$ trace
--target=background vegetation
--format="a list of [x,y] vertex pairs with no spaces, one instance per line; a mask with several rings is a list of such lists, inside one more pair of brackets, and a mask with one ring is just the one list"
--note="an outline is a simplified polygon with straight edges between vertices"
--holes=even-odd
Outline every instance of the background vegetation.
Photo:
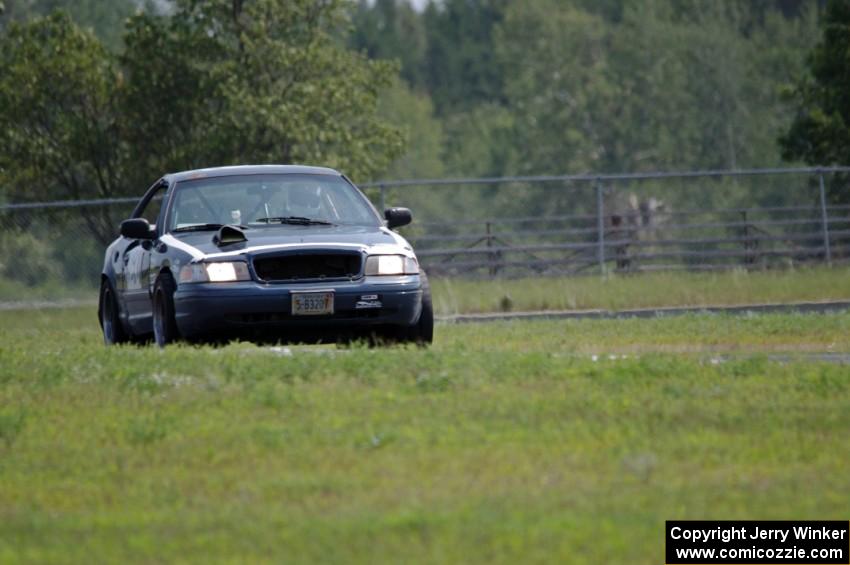
[[[759,1],[687,2],[664,0],[602,2],[535,0],[516,2],[505,0],[449,0],[429,3],[422,13],[397,0],[361,1],[354,15],[350,44],[375,58],[399,59],[404,86],[432,101],[434,119],[442,124],[447,147],[442,154],[443,171],[451,175],[625,171],[773,166],[782,160],[775,138],[790,122],[792,108],[783,102],[780,91],[803,74],[806,56],[815,43],[821,3]],[[409,171],[396,169],[390,176],[410,176]]]
[[[140,1],[3,0],[4,97],[5,130],[28,124],[20,105],[32,98],[47,97],[63,76],[59,67],[73,69],[67,94],[88,95],[99,116],[81,115],[92,129],[129,151],[123,169],[141,160],[143,172],[114,191],[135,194],[140,188],[133,184],[170,169],[241,160],[314,161],[340,165],[361,181],[374,177],[425,177],[766,167],[783,163],[777,138],[787,131],[800,104],[790,91],[813,94],[815,85],[843,76],[828,58],[848,41],[841,1],[828,14],[824,2],[783,0],[705,2],[663,0],[583,1],[523,0],[429,0],[420,11],[404,0],[288,2],[266,0]],[[33,187],[23,190],[14,183],[21,155],[7,156],[5,185],[19,188],[18,198],[34,198]],[[63,116],[79,110],[72,99],[54,96],[42,101]],[[844,157],[787,150],[784,157],[835,162]],[[65,10],[81,30],[72,30],[70,21],[37,19],[57,8]],[[80,124],[57,124],[56,135],[68,132],[71,146]],[[813,79],[808,80],[807,57],[818,42],[821,19],[825,38],[810,60]],[[405,154],[389,123],[407,134]],[[82,188],[98,186],[97,174],[81,177]],[[379,119],[370,116],[379,95]],[[396,62],[398,70],[371,61]]]
[[164,15],[155,10],[138,11],[125,22],[122,47],[113,53],[91,32],[76,25],[67,12],[58,11],[20,23],[12,20],[0,37],[0,181],[11,200],[102,198],[138,194],[164,172],[217,165],[251,162],[312,162],[335,166],[363,179],[385,168],[402,151],[401,133],[376,114],[378,92],[392,80],[393,64],[369,60],[338,42],[345,16],[344,3],[283,0],[243,1],[213,0],[177,0]]
[[[673,1],[440,0],[413,5],[406,0],[296,0],[116,0],[112,2],[53,0],[3,0],[0,20],[0,202],[137,196],[163,172],[220,164],[254,162],[308,162],[339,167],[355,179],[396,178],[765,167],[787,164],[845,164],[850,114],[842,55],[850,41],[850,17],[844,2],[777,0]],[[596,207],[590,191],[516,184],[500,187],[409,189],[390,191],[388,203],[413,207],[419,220],[580,213]],[[87,275],[72,270],[114,237],[121,216],[117,208],[100,207],[50,216],[9,214],[0,237],[0,270],[19,280],[33,277],[18,273],[9,259],[19,251],[71,264],[61,269],[76,282]],[[621,201],[633,189],[662,201],[665,210],[752,206],[810,205],[817,201],[812,179],[762,178],[637,183],[619,187]],[[67,221],[93,235],[92,241],[79,241],[73,254],[49,240]],[[843,203],[850,194],[845,176],[830,177],[832,200]],[[616,193],[606,207],[617,209]]]

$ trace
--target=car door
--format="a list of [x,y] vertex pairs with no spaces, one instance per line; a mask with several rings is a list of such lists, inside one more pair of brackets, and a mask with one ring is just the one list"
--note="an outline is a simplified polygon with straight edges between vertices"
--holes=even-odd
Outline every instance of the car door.
[[[132,239],[127,244],[122,253],[119,266],[122,271],[123,288],[119,290],[127,310],[129,323],[134,334],[138,335],[152,332],[152,308],[150,292],[150,281],[151,253],[155,240],[145,239]],[[133,213],[132,218],[146,218],[154,228],[161,212],[167,186],[166,182],[159,182],[148,191]]]

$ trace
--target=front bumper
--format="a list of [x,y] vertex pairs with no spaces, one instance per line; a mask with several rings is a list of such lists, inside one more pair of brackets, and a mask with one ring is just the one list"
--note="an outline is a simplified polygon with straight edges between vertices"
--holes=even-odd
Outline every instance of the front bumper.
[[[252,281],[235,283],[195,283],[179,285],[174,297],[175,317],[180,334],[188,339],[215,334],[239,335],[246,334],[309,341],[328,336],[379,326],[410,326],[418,320],[421,311],[422,293],[420,277],[416,275],[394,277],[364,277],[355,281],[295,284],[265,284]],[[291,310],[292,291],[334,291],[334,314],[319,316],[293,316]],[[358,308],[357,304],[364,295],[378,295],[380,307]]]

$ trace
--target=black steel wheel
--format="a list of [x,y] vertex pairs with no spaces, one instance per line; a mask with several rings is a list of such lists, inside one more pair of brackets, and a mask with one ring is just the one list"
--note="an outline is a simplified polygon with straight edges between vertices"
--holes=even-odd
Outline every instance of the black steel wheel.
[[413,343],[425,348],[433,342],[434,317],[430,287],[427,276],[424,272],[420,272],[422,284],[422,301],[421,312],[417,322],[410,326],[398,328],[389,328],[382,334],[370,336],[370,345],[390,345],[398,343]]
[[403,343],[414,343],[421,347],[428,347],[434,340],[434,308],[431,302],[431,286],[428,282],[428,277],[423,271],[419,275],[422,280],[422,310],[417,321],[409,326],[391,326],[366,334],[366,341],[370,347],[378,347]]
[[432,300],[429,282],[424,270],[420,274],[422,282],[422,310],[418,321],[410,330],[410,341],[414,342],[422,346],[430,345],[433,341],[434,319]]
[[108,280],[103,280],[101,285],[98,312],[105,345],[113,345],[123,343],[130,341],[130,337],[124,328],[119,316],[119,309],[117,301],[117,297]]
[[153,296],[153,319],[154,341],[160,348],[179,340],[179,334],[176,323],[173,297],[176,287],[173,279],[168,273],[159,276],[155,284]]

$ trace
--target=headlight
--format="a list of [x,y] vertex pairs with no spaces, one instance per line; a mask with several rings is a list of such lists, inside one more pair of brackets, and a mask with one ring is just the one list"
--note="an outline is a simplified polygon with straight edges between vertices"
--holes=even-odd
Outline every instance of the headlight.
[[194,263],[186,265],[180,270],[180,283],[211,282],[226,282],[245,281],[250,280],[250,275],[248,271],[247,264],[243,262],[214,262],[210,263]]
[[387,275],[419,274],[419,267],[416,259],[402,255],[373,255],[366,258],[365,274],[368,276]]

